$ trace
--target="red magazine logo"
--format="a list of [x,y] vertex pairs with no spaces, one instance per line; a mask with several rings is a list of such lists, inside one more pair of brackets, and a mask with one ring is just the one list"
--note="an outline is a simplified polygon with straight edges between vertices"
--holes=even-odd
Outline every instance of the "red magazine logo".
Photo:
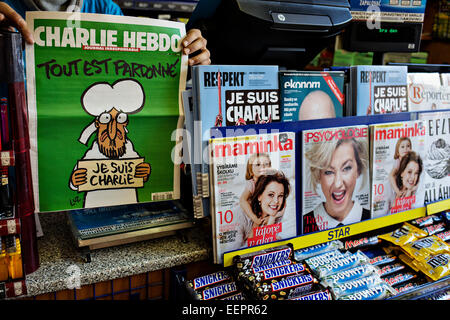
[[423,102],[423,94],[424,90],[423,86],[419,84],[415,85],[416,84],[410,84],[408,92],[409,92],[409,97],[411,102],[415,104],[419,104]]

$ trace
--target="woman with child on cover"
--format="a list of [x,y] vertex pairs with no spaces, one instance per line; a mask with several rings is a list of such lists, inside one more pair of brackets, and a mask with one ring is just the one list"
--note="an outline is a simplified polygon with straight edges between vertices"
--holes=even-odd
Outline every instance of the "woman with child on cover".
[[328,229],[357,222],[371,218],[370,210],[363,208],[358,202],[354,200],[354,193],[358,177],[363,176],[363,181],[362,186],[365,185],[366,176],[369,163],[367,143],[366,140],[352,138],[348,139],[332,140],[325,143],[319,143],[312,146],[313,147],[304,154],[309,163],[310,183],[314,192],[317,192],[317,188],[319,184],[326,201],[321,203],[311,211],[303,214],[303,234]]
[[[283,172],[272,168],[267,168],[264,174],[259,176],[257,180],[253,191],[249,199],[250,207],[260,223],[254,222],[244,211],[239,204],[236,209],[239,221],[236,239],[236,243],[233,244],[233,248],[227,248],[227,250],[231,250],[249,246],[248,241],[257,236],[255,230],[259,228],[280,223],[286,208],[287,199],[290,192],[290,185],[289,181],[285,176]],[[255,243],[250,245],[257,245]]]
[[408,151],[402,158],[394,175],[396,191],[390,209],[392,213],[408,210],[413,208],[413,206],[416,201],[407,201],[406,204],[398,203],[398,199],[410,198],[416,194],[420,180],[420,176],[423,170],[423,163],[419,154],[413,151]]

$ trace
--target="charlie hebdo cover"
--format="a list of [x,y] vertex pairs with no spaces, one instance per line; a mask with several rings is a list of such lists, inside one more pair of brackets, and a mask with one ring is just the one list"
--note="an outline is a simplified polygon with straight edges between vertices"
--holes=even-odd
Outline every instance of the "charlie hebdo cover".
[[187,57],[182,55],[180,43],[185,34],[185,24],[145,18],[91,14],[48,12],[27,12],[27,22],[34,34],[35,44],[26,46],[29,111],[32,174],[36,208],[39,212],[99,207],[175,199],[179,199],[179,161],[176,150],[181,133],[183,110],[181,102],[181,88],[185,88],[187,65]]
[[296,218],[295,183],[295,133],[291,132],[210,139],[211,171],[212,197],[211,214],[212,218],[214,259],[216,263],[222,263],[225,252],[267,243],[296,236],[297,229]]

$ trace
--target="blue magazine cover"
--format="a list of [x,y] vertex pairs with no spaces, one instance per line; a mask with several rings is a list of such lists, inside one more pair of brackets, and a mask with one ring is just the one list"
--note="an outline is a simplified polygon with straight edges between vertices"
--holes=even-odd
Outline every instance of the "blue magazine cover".
[[280,97],[283,112],[282,117],[282,121],[291,121],[343,117],[343,107],[345,102],[344,89],[344,72],[340,71],[279,71]]
[[194,163],[192,175],[196,181],[199,192],[203,197],[203,209],[206,216],[209,212],[209,194],[210,196],[208,142],[210,138],[210,128],[215,127],[281,122],[281,107],[279,101],[278,78],[278,66],[246,65],[201,65],[192,67],[193,102],[194,106],[194,115],[196,122],[194,126]]
[[353,90],[353,101],[356,106],[355,115],[359,116],[366,115],[383,114],[405,112],[409,112],[408,102],[407,79],[407,66],[382,66],[362,65],[353,67],[352,66],[351,79]]

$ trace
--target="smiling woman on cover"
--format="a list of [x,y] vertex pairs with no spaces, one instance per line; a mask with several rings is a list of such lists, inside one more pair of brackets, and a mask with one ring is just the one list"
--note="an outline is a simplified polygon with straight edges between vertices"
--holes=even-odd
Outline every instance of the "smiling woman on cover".
[[417,153],[413,151],[409,151],[402,159],[399,165],[395,178],[395,182],[400,192],[396,198],[410,197],[416,193],[418,185],[423,168],[423,163],[421,157]]
[[304,233],[319,231],[370,219],[370,211],[362,207],[354,198],[354,193],[358,177],[362,174],[365,181],[369,161],[368,158],[367,143],[363,140],[352,139],[335,139],[326,143],[315,144],[305,155],[309,162],[310,181],[313,189],[316,193],[318,184],[319,184],[326,201],[321,203],[312,211],[303,215],[303,227]]
[[[236,242],[227,247],[225,251],[238,249],[244,247],[271,242],[279,238],[279,234],[274,234],[269,238],[265,238],[264,242],[257,243],[258,229],[277,224],[281,224],[285,211],[288,197],[290,193],[290,184],[283,172],[275,169],[267,169],[266,173],[258,178],[255,185],[255,189],[249,200],[252,210],[261,221],[261,224],[256,224],[246,215],[241,207],[237,206],[235,209],[239,227],[237,230]],[[275,229],[281,232],[283,228]],[[260,241],[264,240],[261,237]]]

